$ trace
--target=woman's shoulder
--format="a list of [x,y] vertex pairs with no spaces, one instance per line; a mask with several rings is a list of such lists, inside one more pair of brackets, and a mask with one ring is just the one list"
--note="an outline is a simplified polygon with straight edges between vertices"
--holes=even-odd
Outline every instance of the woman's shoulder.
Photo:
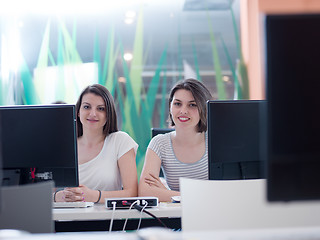
[[128,133],[122,131],[118,131],[116,132],[110,133],[106,138],[106,144],[113,144],[117,146],[134,146],[136,149],[138,145],[135,141]]
[[161,142],[166,141],[170,141],[170,137],[172,132],[167,132],[169,133],[159,134],[157,135],[152,138],[151,141]]
[[149,144],[149,148],[153,149],[154,148],[161,148],[166,147],[171,144],[171,132],[163,134],[159,134],[153,137],[150,142]]
[[116,137],[130,137],[129,134],[123,131],[117,131],[112,133],[111,133],[107,136]]
[[159,157],[161,159],[166,155],[168,154],[168,149],[172,149],[171,142],[171,136],[172,132],[168,132],[170,133],[160,134],[159,134],[153,137],[150,142],[148,146],[148,149],[150,149],[156,153]]
[[132,139],[129,134],[123,131],[119,131],[111,133],[105,138],[107,139],[111,139],[117,141],[117,140]]

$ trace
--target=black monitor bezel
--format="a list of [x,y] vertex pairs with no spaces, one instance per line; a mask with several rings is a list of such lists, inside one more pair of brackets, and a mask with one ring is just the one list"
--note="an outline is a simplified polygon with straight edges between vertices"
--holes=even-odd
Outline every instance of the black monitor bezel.
[[[317,184],[320,180],[319,170],[320,166],[319,162],[320,154],[308,153],[296,153],[292,150],[289,154],[288,147],[284,147],[281,154],[279,150],[280,146],[276,139],[283,139],[283,133],[279,133],[274,125],[283,120],[279,111],[279,102],[281,102],[282,109],[296,108],[295,112],[297,116],[306,115],[299,109],[304,109],[304,107],[318,109],[319,105],[318,94],[314,94],[313,89],[319,89],[314,80],[318,81],[318,61],[314,61],[314,56],[319,56],[320,52],[319,43],[320,35],[317,29],[320,22],[320,14],[316,14],[312,13],[308,14],[297,13],[295,14],[277,14],[267,15],[264,17],[266,88],[266,98],[268,99],[267,110],[267,128],[266,132],[267,138],[267,151],[265,156],[267,163],[267,198],[269,202],[285,201],[295,201],[320,200],[320,194]],[[305,123],[296,124],[296,128],[291,132],[300,131],[313,123]],[[288,60],[294,60],[294,67],[288,67]],[[289,48],[291,44],[300,43],[300,50],[297,46]],[[316,65],[308,65],[309,60],[313,60]],[[319,129],[313,133],[319,133]],[[278,145],[277,150],[273,146]],[[287,53],[280,56],[278,55],[283,53]],[[303,75],[305,79],[299,77]],[[309,74],[313,71],[313,75]],[[309,77],[314,75],[317,77]],[[318,147],[320,142],[318,139]]]
[[[261,156],[261,147],[260,142],[261,140],[260,129],[262,122],[260,121],[260,117],[261,111],[264,111],[265,101],[263,100],[211,100],[207,102],[207,110],[208,132],[208,174],[209,180],[235,180],[254,179],[258,179],[265,178],[265,164]],[[244,105],[253,104],[258,107],[255,117],[259,126],[259,130],[255,129],[256,133],[257,143],[257,152],[256,156],[258,160],[237,160],[231,161],[217,160],[217,159],[212,148],[216,140],[212,140],[216,137],[213,131],[213,123],[212,119],[216,117],[212,109],[213,105],[217,105],[216,104],[228,106]]]
[[[79,186],[78,161],[77,138],[77,134],[75,110],[75,105],[67,104],[51,104],[49,105],[20,105],[0,106],[0,111],[12,110],[16,111],[23,110],[35,110],[35,112],[40,109],[44,110],[65,109],[67,112],[72,114],[72,117],[68,123],[70,127],[72,124],[72,134],[69,134],[70,138],[72,135],[72,144],[73,148],[71,153],[72,157],[72,162],[68,162],[69,167],[48,167],[44,166],[36,167],[36,174],[41,175],[49,173],[49,178],[52,172],[52,179],[37,177],[31,180],[30,177],[32,175],[32,171],[31,167],[10,165],[6,166],[5,158],[3,161],[3,175],[2,179],[7,181],[3,181],[2,185],[14,185],[18,183],[21,184],[26,184],[54,180],[56,187],[74,187]],[[24,136],[21,133],[20,137]],[[15,178],[19,178],[18,180]],[[1,119],[1,113],[0,116]]]

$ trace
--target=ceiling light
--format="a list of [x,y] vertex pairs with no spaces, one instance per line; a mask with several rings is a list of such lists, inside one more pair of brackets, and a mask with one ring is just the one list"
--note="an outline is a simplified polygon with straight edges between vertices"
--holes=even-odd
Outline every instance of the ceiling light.
[[124,60],[129,61],[131,61],[133,59],[133,55],[130,53],[125,53],[123,56]]
[[126,81],[125,77],[119,77],[118,80],[118,82],[123,83],[127,82]]
[[126,18],[124,21],[125,23],[129,25],[130,24],[132,24],[134,20],[131,18]]
[[224,82],[228,82],[230,79],[230,77],[228,76],[223,76],[223,80]]
[[136,12],[134,11],[130,11],[132,10],[128,11],[127,11],[125,15],[127,19],[128,18],[134,18],[136,16]]

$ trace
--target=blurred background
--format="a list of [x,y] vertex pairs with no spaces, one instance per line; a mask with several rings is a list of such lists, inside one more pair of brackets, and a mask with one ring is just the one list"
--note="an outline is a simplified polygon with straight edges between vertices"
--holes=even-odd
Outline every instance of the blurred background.
[[243,61],[239,33],[239,0],[106,0],[102,1],[94,0],[87,1],[73,0],[38,1],[34,0],[11,0],[0,4],[0,105],[16,105],[49,104],[59,100],[74,105],[83,88],[90,84],[99,83],[107,87],[114,97],[117,107],[120,129],[130,134],[139,144],[137,159],[138,172],[141,172],[145,151],[150,140],[152,127],[166,128],[168,113],[168,93],[175,82],[187,78],[195,78],[205,83],[216,99],[249,99],[247,71]]

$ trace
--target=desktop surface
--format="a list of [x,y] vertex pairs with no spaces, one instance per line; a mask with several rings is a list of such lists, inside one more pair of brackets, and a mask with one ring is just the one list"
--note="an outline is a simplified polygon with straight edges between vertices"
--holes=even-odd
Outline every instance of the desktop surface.
[[320,227],[313,227],[311,228],[304,228],[266,229],[253,230],[249,229],[245,230],[239,230],[217,231],[214,230],[186,232],[182,231],[178,232],[168,230],[161,228],[148,228],[133,232],[84,232],[66,233],[44,234],[32,234],[22,233],[17,236],[10,236],[0,235],[1,240],[66,240],[64,239],[73,240],[85,240],[89,239],[102,240],[139,240],[143,239],[172,240],[188,240],[192,239],[203,240],[211,239],[220,240],[255,240],[259,239],[268,240],[318,240],[320,237]]
[[[113,213],[112,209],[107,209],[104,204],[94,204],[94,206],[86,208],[53,208],[53,220],[57,221],[90,220],[94,220],[111,219]],[[148,211],[152,213],[156,216],[160,218],[167,218],[174,217],[181,218],[181,205],[178,203],[165,203],[161,202],[158,207],[148,208]],[[127,210],[129,209],[116,209],[114,215],[114,219],[121,219],[129,217],[130,218],[140,218],[141,213],[135,209]],[[142,213],[143,218],[151,218],[148,214]]]
[[[52,209],[53,219],[55,222],[55,228],[56,232],[69,232],[92,231],[108,231],[111,219],[114,219],[112,231],[117,231],[122,230],[125,221],[128,217],[127,230],[136,230],[138,225],[139,219],[142,218],[141,224],[141,228],[152,227],[156,226],[157,227],[161,226],[158,221],[147,214],[134,209],[129,210],[127,209],[116,209],[114,213],[112,209],[107,209],[104,204],[94,204],[94,207],[82,208],[60,208]],[[181,229],[181,207],[180,203],[167,203],[161,202],[158,207],[151,207],[146,210],[158,218],[170,229]]]

